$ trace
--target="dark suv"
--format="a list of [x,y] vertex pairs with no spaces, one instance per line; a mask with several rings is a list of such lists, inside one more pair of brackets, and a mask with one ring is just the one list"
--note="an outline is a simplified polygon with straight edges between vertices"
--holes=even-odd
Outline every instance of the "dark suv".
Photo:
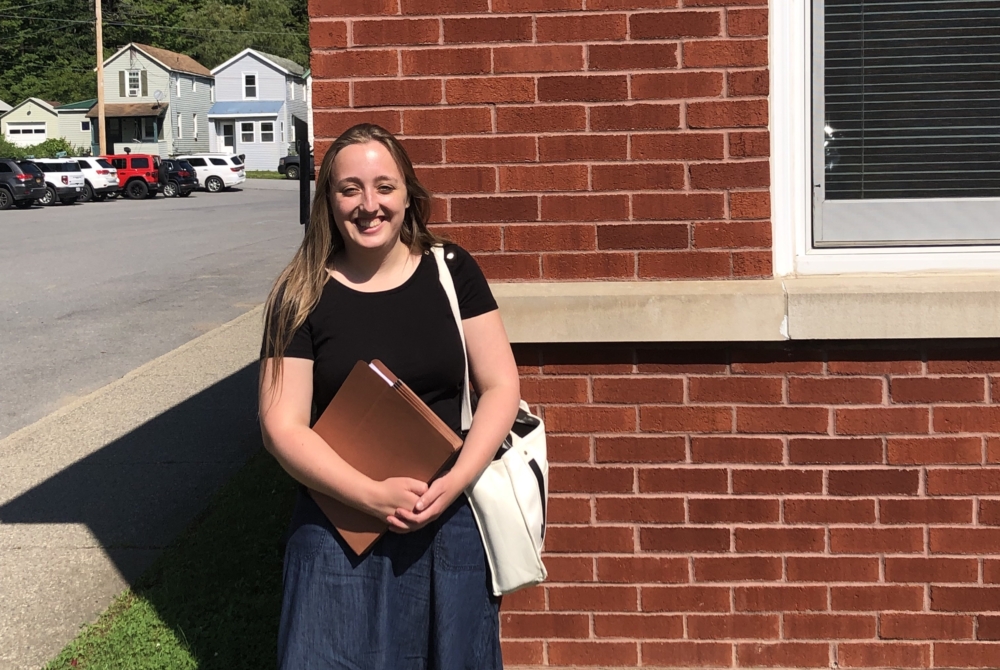
[[[288,179],[299,179],[300,171],[300,157],[297,155],[290,155],[279,158],[277,171]],[[310,179],[315,179],[315,171],[314,158],[311,153],[308,161],[310,172]]]
[[164,197],[188,197],[199,185],[195,170],[188,162],[175,159],[162,159],[162,164],[167,168],[166,183],[160,184]]
[[46,185],[42,171],[30,162],[4,158],[0,158],[0,210],[5,210],[13,206],[24,209],[31,207],[35,201],[44,197],[46,193]]

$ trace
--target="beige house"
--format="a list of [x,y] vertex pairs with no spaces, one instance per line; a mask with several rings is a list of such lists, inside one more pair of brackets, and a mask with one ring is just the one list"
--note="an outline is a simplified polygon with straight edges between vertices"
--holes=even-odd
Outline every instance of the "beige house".
[[94,124],[87,114],[96,104],[96,98],[63,105],[56,108],[58,116],[59,136],[65,139],[75,147],[82,150],[91,151],[96,131]]
[[53,104],[37,98],[28,98],[12,108],[0,117],[0,133],[8,141],[18,146],[28,146],[38,144],[47,139],[60,136],[59,125],[59,116]]

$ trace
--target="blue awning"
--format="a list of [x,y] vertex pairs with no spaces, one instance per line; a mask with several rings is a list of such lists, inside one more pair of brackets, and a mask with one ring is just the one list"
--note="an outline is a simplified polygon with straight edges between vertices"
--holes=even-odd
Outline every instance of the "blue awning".
[[216,117],[264,116],[275,115],[280,111],[285,101],[219,101],[213,104],[208,114],[209,118]]

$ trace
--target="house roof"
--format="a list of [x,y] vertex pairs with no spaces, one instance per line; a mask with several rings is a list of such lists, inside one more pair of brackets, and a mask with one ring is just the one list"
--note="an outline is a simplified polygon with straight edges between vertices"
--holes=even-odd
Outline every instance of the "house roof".
[[31,102],[45,110],[50,112],[54,115],[58,115],[52,104],[38,98],[30,97],[15,105],[1,114],[6,115]]
[[305,76],[306,69],[294,61],[286,58],[273,55],[251,48],[246,48],[228,60],[212,69],[212,73],[214,74],[229,66],[232,63],[247,54],[252,54],[263,60],[268,61],[278,69],[286,73],[301,77]]
[[[109,103],[105,105],[105,118],[122,117],[155,117],[164,115],[169,104],[165,103]],[[95,104],[86,115],[89,118],[97,118],[99,113]]]
[[11,105],[7,103],[2,100],[0,100],[0,113],[5,112],[11,109],[12,107]]
[[257,116],[268,115],[276,115],[284,104],[282,100],[272,101],[263,100],[261,101],[219,101],[213,104],[208,114],[209,117]]
[[189,56],[167,50],[133,42],[121,48],[121,49],[105,61],[105,65],[131,47],[133,47],[142,52],[169,70],[209,77],[213,76],[210,70]]
[[97,98],[89,99],[63,105],[56,107],[57,111],[75,111],[80,110],[84,111],[88,110],[97,103]]

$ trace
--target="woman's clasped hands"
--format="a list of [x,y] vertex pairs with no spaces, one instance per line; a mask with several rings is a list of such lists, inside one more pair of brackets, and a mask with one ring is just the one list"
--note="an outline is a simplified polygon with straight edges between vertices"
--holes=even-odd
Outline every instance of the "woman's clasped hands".
[[449,471],[428,485],[418,480],[404,477],[389,478],[374,483],[372,511],[387,522],[391,531],[398,533],[408,533],[422,528],[442,514],[462,493],[465,486],[453,472]]

